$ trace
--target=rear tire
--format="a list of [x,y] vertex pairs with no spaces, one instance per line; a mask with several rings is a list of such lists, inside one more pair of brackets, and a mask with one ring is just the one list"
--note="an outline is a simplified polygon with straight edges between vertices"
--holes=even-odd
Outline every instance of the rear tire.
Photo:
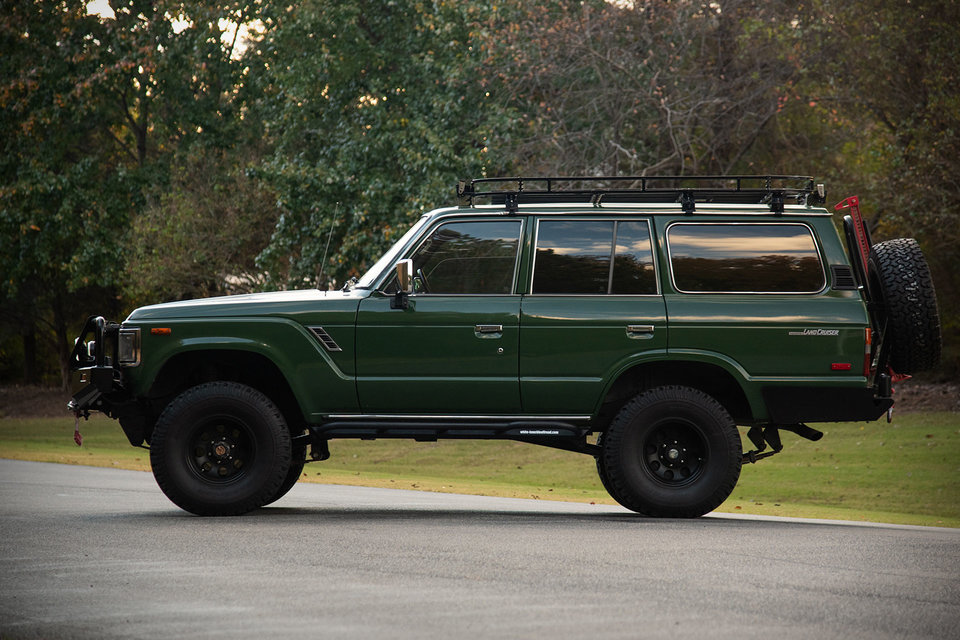
[[715,509],[730,495],[739,477],[742,459],[739,433],[729,413],[712,397],[696,389],[678,386],[663,386],[643,392],[622,408],[604,435],[598,468],[602,481],[613,498],[622,505],[639,513],[652,516],[681,518],[698,517]]
[[[597,472],[602,485],[611,497],[614,497],[614,490],[612,485],[610,482],[603,455],[598,455],[596,458]],[[603,451],[605,437],[605,432],[599,434],[597,442],[597,446]]]
[[928,265],[916,240],[908,237],[874,244],[868,260],[871,293],[880,305],[881,321],[885,323],[884,339],[890,356],[889,364],[894,371],[904,374],[911,374],[935,368],[939,362],[941,353],[941,332],[934,287]]
[[179,507],[194,514],[208,516],[240,515],[260,507],[277,494],[287,476],[291,461],[291,445],[290,434],[282,414],[268,397],[253,388],[235,382],[214,382],[198,385],[182,393],[169,404],[158,419],[151,442],[150,457],[154,475],[162,491]]

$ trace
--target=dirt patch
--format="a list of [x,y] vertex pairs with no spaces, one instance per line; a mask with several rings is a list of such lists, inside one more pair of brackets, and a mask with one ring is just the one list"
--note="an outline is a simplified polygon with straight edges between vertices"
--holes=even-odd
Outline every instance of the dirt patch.
[[60,390],[37,386],[0,386],[0,418],[60,417],[69,417],[66,407],[72,394]]
[[[0,418],[57,417],[67,416],[66,405],[70,398],[70,394],[56,389],[32,386],[0,386]],[[944,383],[931,384],[908,381],[897,385],[895,393],[896,403],[895,412],[947,411],[960,413],[960,384]]]
[[960,384],[943,383],[933,384],[915,383],[907,381],[895,385],[895,413],[902,412],[943,411],[960,412]]

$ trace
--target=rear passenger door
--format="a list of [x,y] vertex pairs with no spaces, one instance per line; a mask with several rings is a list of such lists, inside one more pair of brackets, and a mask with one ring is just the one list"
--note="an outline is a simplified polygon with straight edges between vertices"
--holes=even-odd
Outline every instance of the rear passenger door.
[[665,355],[667,331],[664,303],[660,294],[649,219],[630,217],[589,218],[543,217],[537,220],[534,239],[532,279],[521,302],[520,363],[520,385],[524,413],[568,417],[588,416],[593,412],[610,373],[640,361]]

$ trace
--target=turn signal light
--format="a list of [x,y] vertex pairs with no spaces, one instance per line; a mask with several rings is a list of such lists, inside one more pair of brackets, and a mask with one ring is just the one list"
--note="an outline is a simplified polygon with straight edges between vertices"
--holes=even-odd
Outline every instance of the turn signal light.
[[162,328],[154,327],[156,328],[151,328],[150,333],[153,335],[169,335],[173,332],[171,328]]

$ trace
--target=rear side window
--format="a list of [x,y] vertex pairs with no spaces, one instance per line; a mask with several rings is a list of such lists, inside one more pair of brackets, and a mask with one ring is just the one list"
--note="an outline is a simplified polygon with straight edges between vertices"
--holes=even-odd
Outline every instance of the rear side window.
[[740,224],[681,223],[670,226],[667,234],[673,278],[677,290],[684,292],[711,293],[815,293],[821,291],[825,285],[824,271],[814,238],[809,228],[800,224]]
[[658,291],[653,261],[648,221],[582,220],[541,220],[538,227],[536,253],[532,292],[536,294],[609,294],[632,295],[654,294]]

